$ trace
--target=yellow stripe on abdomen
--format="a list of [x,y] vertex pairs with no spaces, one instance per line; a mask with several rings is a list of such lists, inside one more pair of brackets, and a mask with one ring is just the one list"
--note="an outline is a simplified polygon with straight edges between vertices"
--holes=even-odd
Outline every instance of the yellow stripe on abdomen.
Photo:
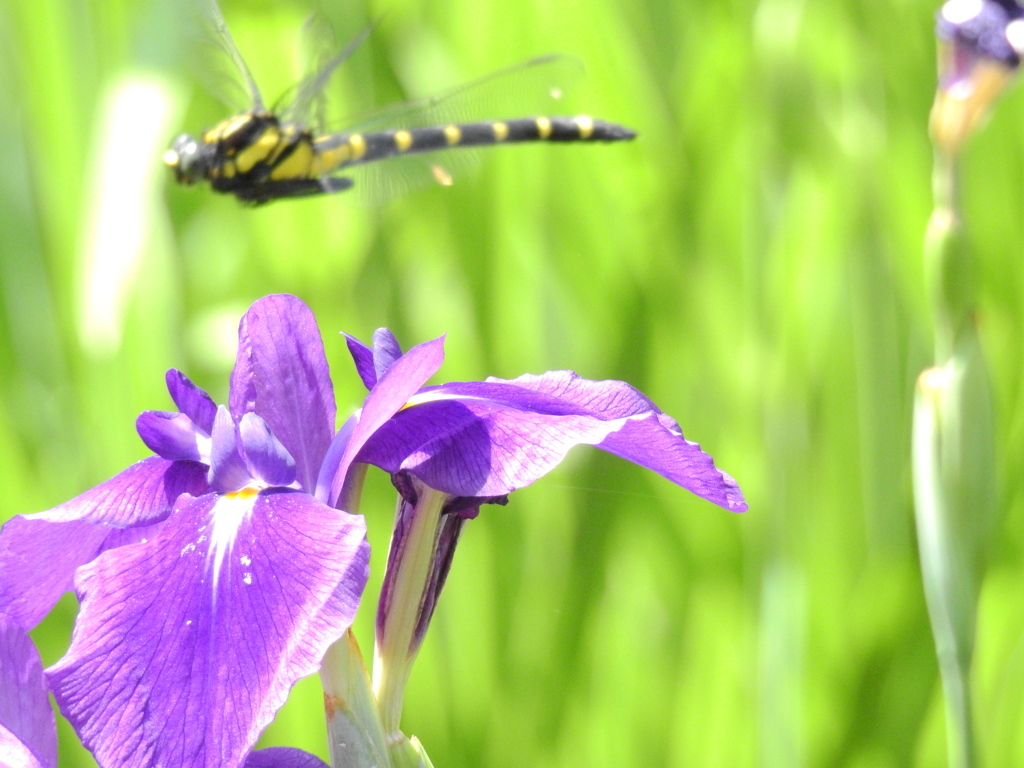
[[348,144],[351,149],[351,159],[354,161],[361,159],[366,152],[367,146],[365,139],[361,134],[352,134],[348,140]]
[[492,125],[494,136],[497,141],[503,141],[508,138],[509,130],[508,125],[503,122],[494,122]]
[[573,118],[573,119],[579,131],[579,135],[581,139],[588,139],[593,135],[594,125],[594,121],[590,116],[584,115],[580,115]]
[[539,117],[535,120],[538,133],[540,139],[547,139],[551,136],[552,130],[552,124],[550,119],[546,117]]
[[451,124],[442,129],[447,143],[450,146],[456,145],[461,141],[462,133],[461,129],[457,125]]
[[351,155],[351,148],[348,143],[344,143],[330,149],[315,149],[315,156],[311,168],[310,177],[317,177],[331,172],[335,170],[339,167],[349,162]]

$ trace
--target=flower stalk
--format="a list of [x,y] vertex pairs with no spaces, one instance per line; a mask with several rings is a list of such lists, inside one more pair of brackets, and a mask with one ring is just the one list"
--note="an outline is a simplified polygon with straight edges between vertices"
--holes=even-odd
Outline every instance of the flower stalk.
[[920,375],[915,398],[912,452],[915,510],[923,582],[945,697],[949,767],[972,768],[979,763],[971,700],[971,677],[980,586],[996,513],[994,435],[990,380],[976,324],[972,263],[964,235],[959,200],[959,162],[965,142],[984,121],[994,101],[1011,80],[1020,62],[1017,45],[1024,9],[1009,0],[949,0],[939,13],[939,85],[930,118],[930,130],[935,152],[933,176],[934,207],[924,242],[925,271],[932,306],[935,364]]
[[417,631],[421,623],[429,588],[437,569],[437,541],[442,525],[442,510],[449,496],[417,482],[417,498],[412,503],[400,495],[397,506],[395,526],[378,613],[373,677],[374,689],[386,734],[390,740],[400,736],[399,726],[405,687],[420,644]]

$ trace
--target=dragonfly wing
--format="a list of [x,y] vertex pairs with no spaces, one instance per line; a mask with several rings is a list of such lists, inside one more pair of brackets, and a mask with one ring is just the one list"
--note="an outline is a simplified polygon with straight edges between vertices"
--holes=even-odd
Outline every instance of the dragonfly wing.
[[378,22],[369,23],[342,51],[337,51],[332,28],[329,21],[321,14],[313,14],[304,26],[305,36],[313,42],[306,44],[314,53],[312,70],[289,92],[287,101],[279,106],[275,104],[275,111],[282,120],[322,128],[325,123],[325,90],[332,76],[340,65],[351,57],[374,29]]
[[265,106],[257,85],[245,61],[236,46],[215,0],[192,0],[191,4],[195,11],[190,17],[189,35],[194,56],[190,57],[191,66],[197,77],[216,98],[234,111],[263,111]]
[[[542,115],[566,114],[565,93],[584,76],[582,65],[575,58],[552,55],[526,61],[441,93],[392,106],[361,118],[344,132],[366,134],[381,131],[419,128]],[[455,147],[432,152],[399,156],[376,162],[344,168],[344,173],[355,181],[351,198],[371,204],[385,202],[415,189],[433,185],[448,186],[467,176],[479,165],[483,148]]]

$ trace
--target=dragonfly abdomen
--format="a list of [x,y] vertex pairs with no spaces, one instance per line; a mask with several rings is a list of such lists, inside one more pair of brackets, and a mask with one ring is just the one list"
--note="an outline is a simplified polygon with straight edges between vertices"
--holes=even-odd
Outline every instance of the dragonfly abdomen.
[[397,156],[465,147],[536,141],[569,142],[582,141],[608,141],[627,140],[636,137],[634,132],[622,126],[584,116],[570,118],[560,117],[521,118],[504,121],[482,122],[376,132],[372,133],[335,134],[317,138],[314,143],[317,158],[315,162],[316,170],[323,175],[344,166],[371,162]]

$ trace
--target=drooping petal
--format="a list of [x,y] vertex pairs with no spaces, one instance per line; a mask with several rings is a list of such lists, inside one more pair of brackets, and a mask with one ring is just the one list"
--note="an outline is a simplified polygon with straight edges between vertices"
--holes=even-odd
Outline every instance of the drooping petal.
[[38,651],[25,631],[0,614],[0,765],[4,768],[57,768],[57,743],[55,719],[49,700]]
[[[645,395],[634,387],[622,381],[610,380],[597,381],[586,379],[569,370],[559,370],[539,374],[525,374],[509,381],[489,376],[484,385],[494,384],[511,386],[550,397],[565,405],[604,419],[612,419],[652,412],[660,412],[656,405]],[[462,387],[467,387],[466,396],[478,397],[483,395],[478,384],[461,385],[456,383],[451,391],[459,392]],[[516,392],[508,388],[507,393]],[[511,394],[504,394],[507,399]]]
[[597,447],[652,470],[701,497],[731,511],[740,512],[746,511],[748,507],[736,481],[729,475],[716,467],[711,456],[704,452],[697,443],[684,439],[681,433],[668,427],[663,421],[673,422],[662,415],[650,414],[643,417],[627,419],[620,429],[609,434]]
[[239,427],[239,434],[248,471],[251,476],[271,486],[285,487],[291,485],[295,480],[296,475],[295,462],[284,447],[270,431],[265,421],[256,414],[251,412],[243,415]]
[[162,765],[198,768],[233,768],[240,765],[297,680],[315,671],[330,644],[340,638],[353,620],[369,570],[364,521],[324,506],[302,492],[278,491],[255,496],[182,498],[157,539],[111,551],[80,570],[75,583],[83,603],[68,654],[46,673],[62,711],[104,768]]
[[389,472],[408,471],[433,488],[455,496],[500,496],[530,484],[554,468],[574,445],[599,443],[622,424],[618,421],[602,421],[588,416],[539,414],[510,407],[493,401],[460,399],[425,402],[403,410],[381,426],[358,455],[357,460],[373,464]]
[[171,461],[186,460],[206,463],[208,459],[201,446],[209,444],[209,438],[203,434],[186,414],[161,411],[145,411],[136,419],[136,429],[144,444],[157,455]]
[[393,473],[406,469],[431,487],[456,496],[482,497],[499,496],[530,484],[554,468],[574,445],[587,444],[600,447],[649,468],[716,504],[738,511],[747,509],[735,481],[715,467],[712,459],[695,444],[684,439],[674,422],[655,408],[646,397],[622,382],[589,382],[566,372],[558,372],[550,378],[530,377],[528,389],[511,382],[490,381],[429,388],[378,430],[356,457]]
[[92,560],[108,546],[123,543],[121,529],[131,527],[143,530],[167,517],[180,493],[198,496],[208,491],[205,466],[191,462],[171,462],[151,456],[133,465],[113,478],[69,501],[45,512],[14,517],[0,529],[0,610],[25,629],[30,629],[41,621],[65,591],[71,588],[75,569]]
[[227,408],[221,404],[217,411],[212,430],[209,471],[208,476],[210,486],[218,492],[229,492],[237,490],[247,484],[251,479],[248,469],[238,447],[236,427]]
[[170,396],[180,412],[186,415],[198,426],[208,434],[210,434],[216,413],[217,407],[212,398],[202,389],[197,386],[183,373],[175,369],[169,369],[166,374],[165,379]]
[[364,444],[380,426],[384,424],[408,402],[410,397],[436,372],[442,363],[444,356],[444,336],[413,347],[392,364],[374,387],[364,402],[358,422],[348,436],[339,431],[339,439],[347,440],[347,445],[336,466],[329,466],[325,461],[324,468],[332,478],[329,503],[334,504],[340,495],[349,467]]
[[327,764],[318,757],[300,749],[287,747],[272,747],[259,750],[251,753],[244,763],[244,768],[328,768]]
[[231,413],[238,423],[245,412],[255,412],[265,420],[271,431],[295,460],[298,481],[304,490],[313,491],[320,466],[334,432],[336,411],[332,384],[320,334],[311,310],[297,297],[281,294],[266,297],[255,302],[242,319],[239,329],[239,347],[232,376],[229,401]]

